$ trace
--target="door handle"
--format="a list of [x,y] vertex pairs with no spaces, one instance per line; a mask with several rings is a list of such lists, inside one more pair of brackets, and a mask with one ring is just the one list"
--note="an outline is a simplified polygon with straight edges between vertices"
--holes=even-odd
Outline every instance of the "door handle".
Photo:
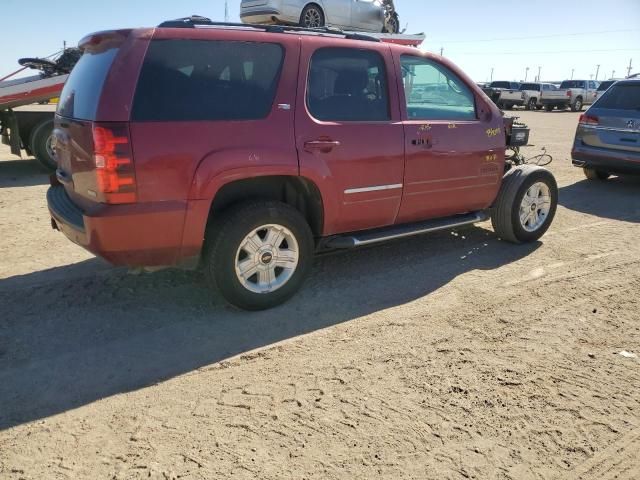
[[418,139],[415,139],[411,141],[412,145],[425,148],[426,149],[430,148],[433,146],[432,142],[430,138],[422,138]]
[[323,153],[327,153],[331,152],[334,148],[338,147],[342,144],[338,141],[328,140],[314,140],[312,141],[308,141],[304,143],[304,147],[307,152],[312,152],[317,150]]

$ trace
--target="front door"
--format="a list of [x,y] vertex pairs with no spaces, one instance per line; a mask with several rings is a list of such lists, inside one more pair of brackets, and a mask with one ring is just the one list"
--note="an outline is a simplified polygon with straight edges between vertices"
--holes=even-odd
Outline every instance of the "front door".
[[398,95],[389,46],[371,41],[365,48],[360,41],[356,49],[352,40],[335,41],[335,47],[317,48],[315,42],[303,42],[300,65],[309,65],[309,69],[301,68],[299,84],[306,87],[298,89],[296,112],[296,142],[299,158],[301,175],[313,181],[320,189],[325,210],[324,229],[325,235],[391,225],[396,219],[402,196],[404,164],[404,133],[398,106]]
[[[479,108],[483,102],[452,68],[424,55],[397,55],[396,61],[402,70],[404,86],[402,103],[405,134],[406,162],[403,199],[397,222],[402,223],[446,216],[482,209],[490,206],[496,196],[503,173],[505,149],[501,133],[502,119],[491,115],[488,107]],[[478,119],[480,109],[484,110],[484,119]]]

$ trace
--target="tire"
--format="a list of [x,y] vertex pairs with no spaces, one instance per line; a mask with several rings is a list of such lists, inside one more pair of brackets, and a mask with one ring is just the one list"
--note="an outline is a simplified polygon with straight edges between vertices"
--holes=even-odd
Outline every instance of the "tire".
[[[203,265],[206,278],[215,295],[220,296],[229,303],[239,308],[254,311],[272,308],[288,300],[298,291],[311,270],[314,250],[314,240],[310,227],[300,212],[287,204],[274,201],[251,201],[230,208],[207,228],[207,237],[203,257]],[[242,281],[238,269],[244,259],[251,261],[252,255],[255,260],[247,269],[256,272]],[[297,263],[289,270],[277,266],[278,261],[286,261],[283,252],[290,258],[297,252]],[[275,235],[279,243],[271,245],[266,243],[269,231]],[[251,255],[241,247],[248,244],[256,251]],[[264,278],[268,280],[269,286],[260,284]],[[282,285],[271,286],[272,282],[282,282]],[[254,241],[246,241],[253,233]],[[268,276],[268,271],[273,272],[272,276]],[[260,229],[264,226],[271,229]]]
[[583,106],[583,103],[581,98],[577,98],[575,102],[571,105],[571,111],[576,112],[581,111]]
[[536,108],[537,111],[542,110],[543,106],[544,105],[537,105]]
[[610,173],[602,170],[586,167],[584,167],[583,170],[586,178],[590,180],[594,180],[605,181],[610,177]]
[[[544,168],[532,165],[525,165],[512,168],[504,177],[502,185],[492,211],[491,218],[495,233],[504,240],[514,243],[524,243],[536,241],[547,231],[553,220],[557,208],[558,192],[557,183],[551,172]],[[540,203],[529,203],[529,199],[524,199],[531,193],[535,193],[535,188],[541,184],[545,188],[539,190],[540,195],[534,197],[540,199]],[[530,207],[530,212],[535,212],[536,223],[531,213],[527,216]],[[549,197],[547,202],[541,203],[545,196]],[[526,221],[521,220],[527,214]]]
[[51,142],[53,130],[53,120],[48,120],[36,126],[31,132],[29,144],[31,151],[35,157],[43,166],[49,170],[55,170],[57,166],[51,147]]
[[398,14],[394,12],[389,16],[385,17],[384,24],[382,31],[382,33],[398,34],[400,30],[400,24]]
[[306,28],[320,28],[325,26],[325,18],[324,14],[322,10],[318,5],[314,4],[308,4],[303,10],[300,17],[299,26]]
[[536,109],[536,105],[537,101],[535,98],[530,98],[526,106],[526,110],[528,110],[532,111]]
[[553,105],[550,105],[548,104],[544,106],[545,110],[548,112],[554,111],[552,110],[554,109]]

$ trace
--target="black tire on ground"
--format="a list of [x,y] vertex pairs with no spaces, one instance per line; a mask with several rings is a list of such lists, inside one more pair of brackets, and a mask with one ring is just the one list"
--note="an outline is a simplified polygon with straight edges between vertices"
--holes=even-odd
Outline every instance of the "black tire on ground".
[[309,4],[302,11],[299,23],[299,27],[310,28],[319,28],[325,26],[325,17],[321,7],[315,4]]
[[543,106],[544,105],[537,105],[536,108],[538,110],[542,110]]
[[[207,227],[206,241],[203,256],[203,269],[209,285],[216,296],[220,296],[229,303],[242,309],[255,311],[267,309],[285,302],[297,292],[308,275],[312,267],[314,247],[314,240],[310,227],[301,213],[290,205],[275,201],[250,201],[230,208]],[[266,225],[280,225],[289,230],[297,242],[299,251],[298,263],[290,279],[276,290],[266,293],[253,292],[242,284],[236,273],[236,263],[239,258],[239,249],[245,237],[255,230]]]
[[[538,166],[530,165],[522,165],[511,169],[504,177],[502,185],[492,211],[491,218],[495,233],[504,240],[514,243],[523,243],[536,241],[547,231],[554,218],[557,207],[558,191],[556,180],[549,170]],[[541,225],[535,231],[528,231],[524,228],[520,219],[520,209],[524,196],[531,187],[538,182],[544,183],[548,188],[551,202],[549,211]]]
[[35,126],[31,133],[30,137],[29,146],[31,151],[37,160],[45,167],[50,170],[55,170],[57,166],[51,147],[51,139],[53,131],[53,120],[48,120],[38,125]]
[[577,98],[575,102],[569,107],[571,107],[571,111],[576,112],[581,111],[583,106],[583,103],[581,98]]
[[584,167],[583,170],[586,178],[590,180],[598,180],[602,181],[606,180],[610,177],[610,173],[602,170],[586,167]]
[[536,109],[536,105],[537,101],[535,98],[530,98],[526,106],[526,110],[528,110],[532,111]]
[[548,104],[544,106],[545,110],[548,112],[549,112],[553,111],[554,107],[553,105]]

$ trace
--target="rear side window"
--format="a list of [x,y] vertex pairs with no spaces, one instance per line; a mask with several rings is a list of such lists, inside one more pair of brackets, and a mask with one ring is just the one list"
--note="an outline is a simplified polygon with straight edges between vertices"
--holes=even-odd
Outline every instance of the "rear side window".
[[378,52],[345,48],[322,48],[315,52],[311,60],[307,92],[307,103],[309,111],[314,118],[323,121],[382,121],[390,119],[387,78],[384,60]]
[[402,55],[401,63],[404,87],[407,104],[407,118],[414,120],[476,120],[475,98],[472,92],[457,75],[442,65],[424,58],[407,55]]
[[116,47],[97,53],[85,52],[75,66],[66,82],[60,97],[57,113],[63,117],[87,120],[95,120],[99,100],[106,77],[118,50]]
[[572,80],[568,81],[563,81],[560,86],[560,89],[581,88],[585,88],[585,82],[583,81]]
[[142,68],[135,95],[132,116],[133,121],[177,121],[252,120],[266,118],[270,112],[275,97],[284,56],[283,48],[279,44],[230,41],[176,40],[153,40],[150,45]]
[[597,108],[606,109],[631,110],[640,111],[640,81],[636,84],[617,84],[608,89],[596,104]]

